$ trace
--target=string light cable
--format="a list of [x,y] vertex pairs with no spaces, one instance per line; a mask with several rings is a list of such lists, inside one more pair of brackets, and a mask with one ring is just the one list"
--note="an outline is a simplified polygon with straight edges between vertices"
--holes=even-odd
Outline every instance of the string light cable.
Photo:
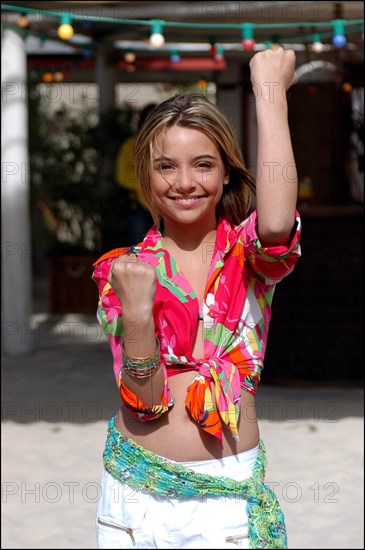
[[[237,50],[251,51],[255,49],[262,49],[262,45],[256,44],[254,33],[258,30],[267,30],[270,34],[281,29],[298,29],[309,28],[308,34],[283,39],[281,43],[291,44],[300,41],[311,42],[312,50],[318,52],[322,51],[321,46],[323,38],[332,38],[333,48],[343,48],[347,43],[346,35],[361,31],[363,36],[364,27],[363,19],[335,19],[330,21],[275,23],[260,24],[248,23],[194,23],[165,21],[160,19],[142,20],[79,14],[68,11],[56,11],[12,5],[2,4],[1,11],[19,14],[23,18],[31,14],[55,19],[55,27],[59,21],[57,36],[41,33],[42,37],[51,40],[60,40],[76,47],[85,47],[85,40],[82,45],[74,36],[73,22],[80,21],[84,23],[106,23],[118,25],[132,25],[149,29],[149,42],[129,41],[129,50],[134,44],[137,49],[146,51],[157,50],[171,52],[178,55],[177,45],[166,42],[163,32],[165,28],[188,29],[202,29],[222,32],[237,30],[237,43],[222,44],[224,36],[215,37],[215,51],[218,45],[218,57],[222,56],[224,51]],[[115,49],[126,48],[128,42],[116,41],[117,47],[111,42],[94,42],[86,37],[89,48],[107,47]],[[2,22],[2,28],[12,28],[17,32],[25,34],[41,35],[31,29],[31,22],[28,17],[28,26],[12,25],[6,22]],[[206,51],[208,54],[211,47],[207,40],[201,40],[199,49],[197,44],[185,44],[185,51]],[[330,29],[325,32],[318,29]]]

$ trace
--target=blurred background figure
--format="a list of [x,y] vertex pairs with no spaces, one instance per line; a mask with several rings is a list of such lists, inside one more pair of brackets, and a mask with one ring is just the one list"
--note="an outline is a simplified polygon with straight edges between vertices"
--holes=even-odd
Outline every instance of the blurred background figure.
[[133,148],[138,132],[150,111],[155,107],[156,103],[150,103],[143,108],[139,114],[138,124],[138,128],[137,132],[125,140],[121,145],[118,152],[116,162],[116,180],[118,184],[127,191],[129,200],[129,207],[125,217],[125,224],[128,235],[128,246],[135,244],[141,241],[146,233],[154,223],[145,201],[136,177],[134,166]]

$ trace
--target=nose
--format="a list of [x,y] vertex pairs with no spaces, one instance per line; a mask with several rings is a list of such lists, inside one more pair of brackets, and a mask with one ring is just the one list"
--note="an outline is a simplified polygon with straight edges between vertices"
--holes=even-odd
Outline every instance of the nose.
[[175,190],[185,194],[189,194],[193,192],[196,188],[196,184],[192,172],[187,168],[181,167],[176,175]]

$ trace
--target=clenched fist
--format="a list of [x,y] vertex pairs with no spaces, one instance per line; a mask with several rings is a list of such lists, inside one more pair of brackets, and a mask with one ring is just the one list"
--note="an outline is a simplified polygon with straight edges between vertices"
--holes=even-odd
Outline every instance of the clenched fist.
[[148,314],[152,314],[154,299],[156,288],[156,281],[157,277],[155,268],[139,260],[134,256],[120,256],[112,263],[108,279],[109,282],[120,302],[124,311],[128,310],[143,315]]
[[251,74],[250,76],[254,93],[257,101],[262,97],[267,97],[271,102],[279,95],[283,97],[292,84],[296,81],[297,77],[295,70],[295,54],[293,50],[284,50],[280,45],[279,46],[256,53],[252,58],[249,64]]

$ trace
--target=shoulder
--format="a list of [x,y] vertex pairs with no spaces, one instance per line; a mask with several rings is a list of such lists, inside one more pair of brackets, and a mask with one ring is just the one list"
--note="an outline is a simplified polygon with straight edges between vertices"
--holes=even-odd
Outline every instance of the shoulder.
[[130,247],[124,247],[116,248],[104,254],[96,260],[93,264],[94,271],[92,277],[96,282],[100,280],[107,280],[113,261],[120,256],[125,255],[137,254],[139,250],[141,243],[138,245]]
[[133,252],[133,247],[119,247],[121,248],[116,248],[104,254],[96,260],[93,264],[94,267],[98,265],[107,260],[113,259],[113,260],[122,255],[126,255]]
[[129,249],[121,248],[116,248],[104,254],[93,263],[93,270],[92,277],[93,281],[97,284],[99,291],[99,295],[103,294],[107,290],[109,290],[110,286],[108,282],[108,278],[113,260],[124,253]]
[[224,218],[220,218],[218,222],[216,244],[217,248],[225,253],[231,250],[234,246],[237,247],[241,246],[242,247],[245,243],[246,239],[245,235],[247,231],[249,225],[255,213],[251,213],[249,217],[248,217],[238,224],[232,224],[228,219]]

